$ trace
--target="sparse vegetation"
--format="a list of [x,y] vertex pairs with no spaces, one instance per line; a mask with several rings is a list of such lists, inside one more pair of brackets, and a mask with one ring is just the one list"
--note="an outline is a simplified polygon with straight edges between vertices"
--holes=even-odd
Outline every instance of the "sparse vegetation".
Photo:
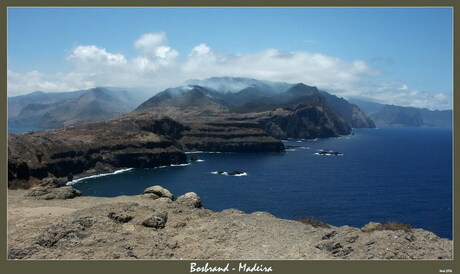
[[412,226],[410,224],[394,222],[389,222],[385,224],[378,224],[378,225],[367,228],[362,229],[363,232],[382,231],[385,230],[391,230],[393,231],[402,230],[406,232],[413,232]]
[[301,216],[297,221],[302,222],[300,223],[308,224],[314,227],[330,228],[331,227],[327,224],[323,222],[317,220],[310,217]]

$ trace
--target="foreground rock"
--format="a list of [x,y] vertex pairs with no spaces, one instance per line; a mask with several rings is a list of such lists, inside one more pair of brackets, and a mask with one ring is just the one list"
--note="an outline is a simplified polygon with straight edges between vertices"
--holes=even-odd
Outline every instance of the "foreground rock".
[[190,207],[195,208],[201,208],[202,206],[201,199],[196,193],[192,192],[188,192],[183,195],[178,197],[176,201],[177,203],[181,203]]
[[452,259],[452,241],[440,238],[428,231],[413,228],[412,232],[383,230],[379,230],[379,224],[372,224],[362,229],[345,226],[318,225],[310,220],[304,223],[297,221],[279,219],[267,213],[259,212],[248,214],[232,209],[216,212],[201,208],[198,195],[190,193],[180,196],[174,201],[168,198],[152,199],[143,194],[135,196],[122,196],[113,198],[79,197],[64,200],[60,199],[46,200],[29,197],[26,190],[8,190],[8,258],[13,259],[269,259],[323,260],[336,259]]
[[158,198],[163,197],[169,198],[169,199],[173,200],[174,198],[173,194],[168,190],[158,185],[156,185],[145,189],[143,193],[149,195],[154,195],[158,197]]
[[70,186],[55,187],[51,186],[36,186],[31,189],[27,194],[27,196],[32,197],[39,199],[49,200],[56,199],[70,199],[81,195],[81,191],[77,190]]
[[56,179],[47,179],[42,180],[41,184],[30,189],[25,195],[32,198],[39,199],[49,200],[56,199],[71,199],[81,195],[80,191],[70,186],[65,186],[65,181]]

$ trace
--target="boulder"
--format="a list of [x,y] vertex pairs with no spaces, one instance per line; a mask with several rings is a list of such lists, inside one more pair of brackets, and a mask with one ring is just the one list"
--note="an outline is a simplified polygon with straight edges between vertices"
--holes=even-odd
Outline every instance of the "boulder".
[[130,221],[130,220],[134,217],[125,212],[109,212],[108,215],[109,218],[119,223],[126,223]]
[[173,194],[168,190],[158,185],[155,185],[144,190],[143,194],[151,194],[151,193],[156,195],[159,197],[165,197],[170,199],[173,200],[174,198]]
[[159,196],[153,193],[144,193],[144,197],[147,197],[151,199],[156,199],[160,198]]
[[146,219],[142,222],[142,225],[146,227],[150,227],[158,229],[160,229],[164,228],[167,221],[168,215],[166,212],[162,212],[158,213],[155,213],[150,217]]
[[202,206],[201,200],[199,196],[195,193],[193,192],[189,192],[185,194],[178,197],[176,201],[176,202],[187,205],[188,206],[194,208],[201,208]]
[[70,199],[81,195],[80,191],[70,186],[63,186],[59,187],[53,184],[46,184],[48,185],[34,187],[26,194],[27,196],[32,197],[39,199],[49,200],[56,199]]
[[43,178],[45,179],[41,180],[40,185],[43,186],[59,187],[66,186],[67,180],[62,178],[53,178],[47,177],[49,178]]

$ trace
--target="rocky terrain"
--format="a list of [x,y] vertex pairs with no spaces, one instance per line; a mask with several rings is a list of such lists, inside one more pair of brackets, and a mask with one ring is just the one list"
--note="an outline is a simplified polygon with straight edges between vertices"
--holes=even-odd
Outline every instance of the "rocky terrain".
[[159,115],[149,112],[138,112],[102,122],[89,123],[84,125],[68,127],[63,129],[14,135],[8,135],[8,188],[28,188],[38,183],[45,178],[60,178],[64,183],[75,178],[102,173],[112,172],[118,169],[129,168],[150,168],[174,164],[183,164],[187,162],[185,151],[255,152],[284,152],[284,147],[281,141],[269,137],[257,124],[238,121],[233,122],[191,123],[187,124],[178,122],[168,117]]
[[442,239],[430,232],[421,229],[399,230],[388,230],[378,223],[371,223],[360,229],[347,226],[337,227],[314,221],[304,222],[279,219],[266,212],[254,212],[249,214],[233,209],[216,212],[203,208],[200,198],[194,193],[188,193],[176,198],[170,192],[159,186],[154,186],[135,196],[123,196],[111,198],[83,197],[71,187],[58,187],[53,180],[47,180],[43,186],[35,187],[30,190],[8,190],[8,259],[101,259],[105,260],[118,259],[259,259],[328,260],[332,259],[349,260],[434,259],[432,260],[452,259],[452,240]]

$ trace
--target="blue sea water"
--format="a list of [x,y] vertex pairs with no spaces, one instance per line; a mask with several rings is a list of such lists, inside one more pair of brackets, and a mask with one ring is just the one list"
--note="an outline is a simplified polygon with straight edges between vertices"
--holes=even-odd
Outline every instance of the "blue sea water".
[[17,134],[29,132],[37,132],[46,130],[46,129],[35,127],[12,127],[8,126],[8,134]]
[[[452,129],[393,127],[383,127],[376,129],[355,129],[353,135],[336,138],[309,140],[287,140],[284,145],[297,147],[282,154],[252,154],[204,153],[196,154],[201,161],[186,166],[149,169],[133,169],[123,173],[79,181],[74,186],[85,195],[109,197],[121,195],[137,195],[150,186],[158,184],[170,190],[176,197],[190,191],[196,192],[200,196],[205,207],[217,211],[234,208],[247,212],[266,211],[280,218],[297,219],[302,216],[308,216],[336,226],[346,225],[361,227],[370,221],[385,223],[391,221],[408,223],[417,228],[422,228],[432,231],[439,236],[452,239],[452,195],[453,191],[452,164]],[[211,173],[217,171],[231,171],[236,170],[246,172],[246,176],[228,176]],[[340,152],[340,156],[315,155],[320,149],[328,149]]]

